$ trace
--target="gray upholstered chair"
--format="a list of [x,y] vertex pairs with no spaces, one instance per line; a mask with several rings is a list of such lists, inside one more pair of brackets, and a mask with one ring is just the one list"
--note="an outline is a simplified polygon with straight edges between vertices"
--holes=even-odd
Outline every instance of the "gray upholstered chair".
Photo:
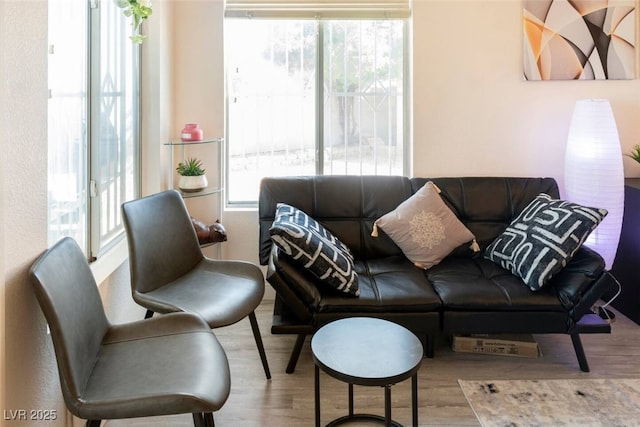
[[39,258],[30,269],[30,276],[39,303],[49,325],[57,362],[63,397],[68,410],[77,417],[87,420],[86,426],[99,426],[102,419],[114,419],[188,413],[192,413],[195,426],[213,426],[213,413],[222,407],[230,393],[230,376],[228,362],[224,351],[208,325],[200,317],[186,313],[180,313],[113,326],[106,317],[95,280],[83,253],[75,241],[67,237],[56,243]]
[[123,220],[128,238],[131,281],[133,299],[140,305],[148,309],[147,316],[152,316],[154,312],[163,313],[183,311],[199,314],[212,328],[228,326],[249,317],[254,337],[267,379],[271,376],[254,310],[261,303],[264,293],[264,277],[259,267],[249,262],[210,259],[203,255],[195,230],[183,199],[176,190],[168,190],[122,204]]

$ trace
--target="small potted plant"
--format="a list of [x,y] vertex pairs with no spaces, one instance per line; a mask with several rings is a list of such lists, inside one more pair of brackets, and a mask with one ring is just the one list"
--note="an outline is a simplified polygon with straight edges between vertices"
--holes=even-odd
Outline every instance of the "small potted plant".
[[205,170],[202,166],[201,161],[195,158],[187,158],[184,162],[180,162],[176,170],[180,176],[178,187],[185,192],[197,192],[207,187],[208,183],[205,173]]
[[633,159],[637,162],[640,163],[640,144],[638,144],[632,149],[630,153],[624,155]]

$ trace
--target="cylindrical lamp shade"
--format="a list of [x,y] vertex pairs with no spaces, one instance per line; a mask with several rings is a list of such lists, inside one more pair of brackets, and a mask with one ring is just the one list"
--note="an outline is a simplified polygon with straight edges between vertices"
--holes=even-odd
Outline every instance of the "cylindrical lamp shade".
[[605,260],[607,269],[612,268],[620,237],[624,206],[624,175],[621,149],[617,127],[609,101],[604,99],[577,100],[569,131],[565,162],[565,193],[568,201],[588,206],[607,209],[608,214],[601,224],[591,233],[585,244],[599,253]]

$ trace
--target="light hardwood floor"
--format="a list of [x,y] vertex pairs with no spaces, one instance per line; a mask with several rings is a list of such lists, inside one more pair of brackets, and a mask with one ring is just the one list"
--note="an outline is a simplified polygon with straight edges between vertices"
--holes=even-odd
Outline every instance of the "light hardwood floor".
[[[419,374],[419,426],[479,426],[478,422],[457,383],[457,379],[535,379],[588,378],[640,378],[640,327],[617,312],[612,334],[583,335],[582,339],[591,370],[588,374],[580,371],[569,335],[534,335],[544,355],[540,358],[530,359],[499,356],[455,353],[451,351],[447,338],[439,337],[434,359],[423,359]],[[289,427],[314,426],[313,362],[308,338],[295,372],[289,375],[284,372],[295,337],[270,334],[272,301],[264,301],[257,313],[272,374],[270,382],[265,378],[247,319],[235,325],[214,331],[228,354],[232,379],[231,395],[223,408],[214,414],[216,427],[284,426]],[[321,373],[321,404],[323,425],[347,412],[347,386]],[[354,396],[356,412],[384,414],[383,389],[376,387],[361,387],[355,386]],[[410,380],[394,385],[392,392],[392,417],[405,426],[411,426],[410,397]],[[102,424],[109,427],[152,426],[184,427],[193,425],[189,415],[130,420],[114,420]],[[380,425],[354,423],[349,425]]]

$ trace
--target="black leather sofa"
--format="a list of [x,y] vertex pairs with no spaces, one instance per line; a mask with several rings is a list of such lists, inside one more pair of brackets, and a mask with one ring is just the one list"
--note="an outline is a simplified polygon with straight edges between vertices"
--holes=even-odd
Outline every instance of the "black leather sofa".
[[[433,357],[435,334],[514,333],[563,333],[571,336],[580,367],[584,372],[590,369],[579,337],[583,333],[610,333],[610,326],[591,311],[594,304],[613,284],[602,257],[587,247],[581,247],[567,266],[554,276],[546,287],[534,293],[519,278],[482,256],[482,252],[540,192],[559,198],[557,182],[551,178],[466,177],[462,178],[420,178],[369,176],[303,176],[262,179],[259,198],[259,255],[261,264],[269,266],[265,278],[276,291],[272,328],[273,334],[298,334],[286,372],[293,372],[306,336],[332,320],[352,316],[369,316],[387,319],[406,326],[424,340],[426,357]],[[416,268],[389,237],[382,233],[376,238],[371,237],[374,220],[393,210],[428,181],[433,181],[440,189],[443,200],[474,235],[482,251],[475,253],[464,247],[458,248],[441,262],[427,270]],[[349,297],[327,288],[272,243],[269,229],[273,223],[276,205],[281,202],[297,207],[318,221],[350,248],[354,255],[360,293],[358,298]]]

